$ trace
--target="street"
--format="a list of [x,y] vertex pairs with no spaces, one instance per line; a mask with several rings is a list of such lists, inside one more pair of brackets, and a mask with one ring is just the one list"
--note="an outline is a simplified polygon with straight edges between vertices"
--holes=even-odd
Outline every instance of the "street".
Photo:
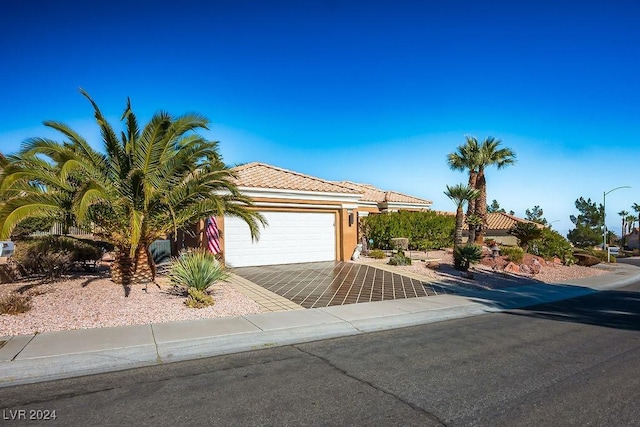
[[[13,425],[285,425],[640,425],[640,379],[640,282],[630,286],[570,300],[482,316],[355,336],[106,374],[0,389],[0,424]],[[49,416],[55,410],[55,420],[29,420]]]

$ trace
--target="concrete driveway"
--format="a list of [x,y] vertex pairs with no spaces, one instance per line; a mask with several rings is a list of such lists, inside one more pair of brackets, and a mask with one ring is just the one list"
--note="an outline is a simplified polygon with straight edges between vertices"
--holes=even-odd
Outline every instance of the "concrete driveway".
[[286,298],[306,308],[322,307],[376,301],[421,297],[453,292],[441,286],[380,269],[372,266],[347,262],[331,261],[323,262],[236,268],[232,271],[236,274],[268,290]]

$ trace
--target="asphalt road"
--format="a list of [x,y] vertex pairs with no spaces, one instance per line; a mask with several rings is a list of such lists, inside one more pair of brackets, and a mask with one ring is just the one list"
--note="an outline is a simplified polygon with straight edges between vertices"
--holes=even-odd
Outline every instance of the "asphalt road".
[[640,425],[640,283],[625,288],[520,310],[363,335],[80,378],[0,389],[0,425],[29,425],[31,421],[10,418],[43,417],[55,410],[56,419],[39,422],[44,425],[347,425],[516,425],[520,426],[567,425]]

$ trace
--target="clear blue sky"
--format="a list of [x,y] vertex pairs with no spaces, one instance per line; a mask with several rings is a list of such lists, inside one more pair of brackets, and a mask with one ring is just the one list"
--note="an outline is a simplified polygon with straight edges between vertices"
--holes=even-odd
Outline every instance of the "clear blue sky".
[[448,170],[445,157],[468,135],[498,137],[518,154],[518,164],[505,170],[488,170],[488,198],[523,217],[525,209],[540,205],[555,228],[564,233],[571,227],[569,215],[576,212],[573,201],[582,196],[602,202],[603,192],[622,185],[633,186],[607,195],[607,224],[618,233],[621,224],[617,212],[640,202],[638,134],[640,130],[640,3],[636,0],[584,1],[336,1],[124,1],[94,2],[86,1],[4,0],[2,8],[3,22],[0,28],[0,149],[4,154],[17,151],[25,137],[54,135],[41,125],[43,120],[64,121],[98,143],[90,107],[77,91],[85,87],[112,121],[117,121],[129,96],[136,112],[143,121],[160,109],[176,114],[197,110],[213,122],[208,137],[221,141],[222,157],[230,164],[259,161],[332,180],[351,180],[431,199],[435,210],[454,210],[453,204],[443,195],[445,185],[466,182],[466,174]]

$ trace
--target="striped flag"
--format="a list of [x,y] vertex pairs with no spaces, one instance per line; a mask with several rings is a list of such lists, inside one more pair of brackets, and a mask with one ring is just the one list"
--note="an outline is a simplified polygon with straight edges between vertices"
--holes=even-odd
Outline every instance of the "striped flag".
[[212,216],[207,219],[206,233],[207,241],[207,247],[210,252],[214,254],[217,254],[221,252],[220,243],[220,236],[218,228],[217,222],[214,216]]

